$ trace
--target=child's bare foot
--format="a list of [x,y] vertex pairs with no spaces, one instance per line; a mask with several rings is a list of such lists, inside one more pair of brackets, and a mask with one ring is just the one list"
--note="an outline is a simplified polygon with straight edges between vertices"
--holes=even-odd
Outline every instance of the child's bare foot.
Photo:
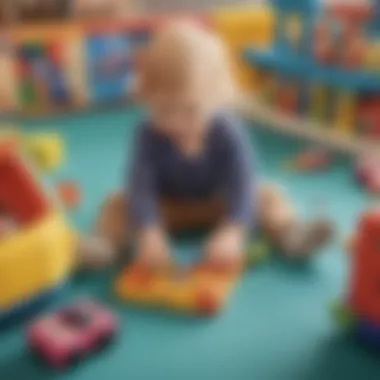
[[309,257],[331,240],[334,232],[334,227],[331,221],[320,219],[322,220],[317,220],[307,223],[296,223],[284,230],[278,240],[278,247],[288,258],[302,258]]

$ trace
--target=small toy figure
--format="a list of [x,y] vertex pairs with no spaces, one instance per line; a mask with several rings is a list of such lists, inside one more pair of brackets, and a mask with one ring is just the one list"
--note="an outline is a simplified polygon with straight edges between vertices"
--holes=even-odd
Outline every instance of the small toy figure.
[[92,352],[96,351],[103,348],[112,342],[116,335],[118,330],[118,323],[115,316],[111,312],[101,305],[93,301],[86,300],[64,308],[55,313],[43,317],[32,323],[27,329],[27,338],[29,347],[32,352],[54,367],[63,369],[68,367]]
[[357,181],[361,184],[372,194],[376,195],[380,195],[380,154],[367,154],[360,157],[359,158],[356,164],[355,174]]

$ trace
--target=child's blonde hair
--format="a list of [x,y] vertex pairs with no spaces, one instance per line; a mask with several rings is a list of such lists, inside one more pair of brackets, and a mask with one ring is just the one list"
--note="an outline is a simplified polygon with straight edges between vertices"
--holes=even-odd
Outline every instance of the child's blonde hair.
[[177,22],[165,26],[158,31],[142,54],[140,62],[137,90],[142,100],[148,100],[152,95],[162,92],[169,91],[173,93],[180,93],[184,91],[200,91],[206,99],[211,100],[216,108],[232,103],[235,95],[235,85],[231,65],[226,47],[217,35],[197,24],[188,22]]

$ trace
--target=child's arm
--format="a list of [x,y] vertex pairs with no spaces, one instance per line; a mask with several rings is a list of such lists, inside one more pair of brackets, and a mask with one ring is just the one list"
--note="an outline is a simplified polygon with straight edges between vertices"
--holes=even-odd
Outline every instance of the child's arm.
[[169,248],[164,233],[160,227],[157,203],[154,166],[154,162],[152,144],[152,136],[148,129],[143,129],[140,133],[135,144],[135,153],[133,158],[130,176],[129,199],[129,209],[132,225],[136,229],[137,237],[136,235],[138,261],[150,266],[156,266],[165,265],[169,260]]
[[134,147],[135,151],[132,160],[129,188],[129,210],[133,226],[139,231],[158,224],[157,202],[155,188],[155,178],[152,158],[151,141],[151,136],[148,129],[144,128],[138,134]]
[[227,210],[224,218],[224,222],[215,232],[208,243],[207,250],[209,258],[214,261],[235,261],[241,259],[244,251],[244,247],[245,235],[255,217],[255,201],[256,195],[253,159],[249,139],[239,127],[238,125],[226,125],[226,128],[220,129],[224,132],[220,139],[223,144],[223,152],[225,160],[225,166],[221,169],[225,171],[225,180],[224,187],[226,192],[227,202]]
[[254,162],[251,148],[249,138],[245,132],[239,125],[231,125],[227,130],[226,152],[227,156],[226,175],[227,208],[226,223],[232,226],[239,227],[244,230],[249,228],[255,217],[256,183],[254,168]]

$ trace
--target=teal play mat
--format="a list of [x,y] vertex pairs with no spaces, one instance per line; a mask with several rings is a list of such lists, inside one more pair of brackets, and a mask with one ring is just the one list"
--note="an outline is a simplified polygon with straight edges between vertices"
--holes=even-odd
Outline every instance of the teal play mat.
[[[60,379],[83,380],[281,380],[380,379],[380,358],[357,345],[353,340],[341,333],[331,320],[328,310],[330,302],[343,292],[346,279],[347,258],[337,242],[307,265],[292,265],[274,259],[250,272],[242,281],[225,312],[215,319],[208,320],[183,317],[130,308],[114,299],[112,288],[115,273],[106,273],[76,277],[56,303],[62,304],[78,296],[89,294],[114,307],[120,316],[122,328],[118,342],[108,350],[88,360],[66,373],[53,372],[34,362],[26,352],[23,327],[16,325],[0,332],[0,380],[45,380]],[[122,111],[73,116],[39,122],[25,123],[25,129],[30,131],[53,128],[61,133],[68,145],[68,163],[55,177],[79,180],[85,195],[83,207],[72,216],[75,224],[83,231],[89,230],[96,214],[97,207],[107,193],[121,185],[132,142],[134,128],[140,116],[137,110]],[[366,203],[363,192],[355,186],[347,159],[338,157],[335,165],[325,174],[300,175],[283,170],[281,163],[302,147],[301,143],[252,128],[252,136],[259,151],[261,168],[264,176],[282,182],[299,205],[301,212],[311,216],[317,214],[322,200],[324,211],[335,220],[343,234],[353,229],[356,217]],[[176,248],[185,255],[191,255],[197,251],[198,241],[184,240]]]

